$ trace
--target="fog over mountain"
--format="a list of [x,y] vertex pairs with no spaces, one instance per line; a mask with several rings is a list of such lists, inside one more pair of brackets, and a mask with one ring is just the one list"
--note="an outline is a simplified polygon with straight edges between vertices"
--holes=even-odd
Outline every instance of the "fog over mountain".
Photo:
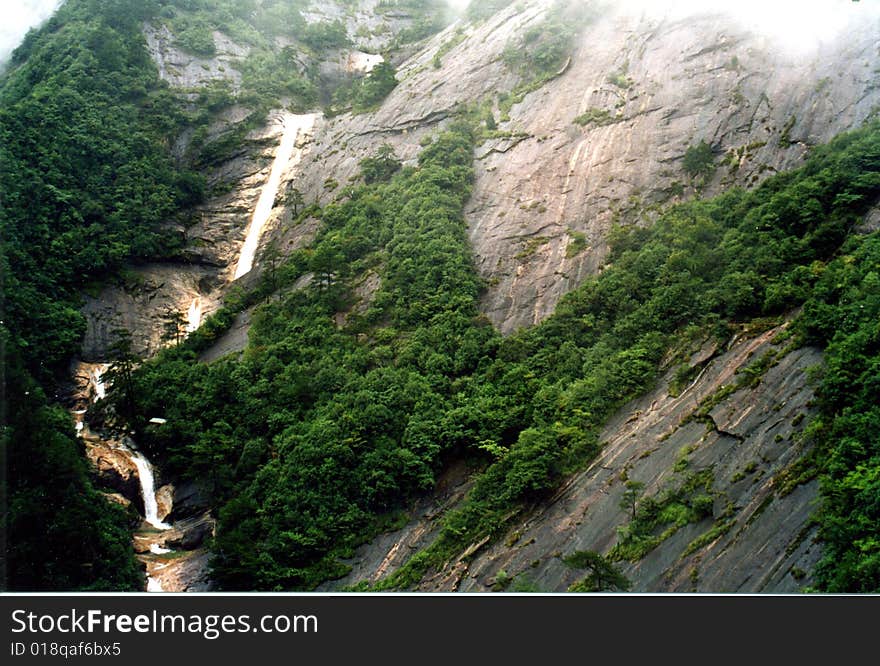
[[40,24],[49,17],[60,4],[60,0],[6,0],[2,3],[4,20],[0,26],[0,68],[4,65],[12,51],[18,46],[29,29]]

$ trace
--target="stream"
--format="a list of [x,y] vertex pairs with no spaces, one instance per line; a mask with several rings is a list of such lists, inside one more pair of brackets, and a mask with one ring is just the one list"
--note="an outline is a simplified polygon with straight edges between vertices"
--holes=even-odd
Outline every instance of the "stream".
[[271,216],[282,177],[287,169],[298,165],[303,155],[302,145],[312,129],[319,114],[315,113],[297,115],[286,113],[283,117],[283,133],[273,161],[269,177],[263,187],[246,232],[246,239],[241,251],[234,275],[235,280],[251,271],[258,247],[265,227]]
[[[125,505],[131,502],[135,491],[128,482],[136,475],[143,507],[142,523],[133,536],[135,553],[146,569],[145,588],[147,592],[172,592],[212,589],[207,574],[209,553],[203,542],[213,531],[214,522],[209,510],[195,509],[178,521],[166,522],[171,512],[174,489],[170,484],[157,489],[155,469],[151,462],[129,436],[116,437],[90,427],[90,409],[107,396],[104,375],[110,365],[106,363],[80,363],[75,373],[77,388],[70,411],[75,421],[76,435],[83,440],[87,455],[95,466],[99,476],[105,475],[123,489],[115,493],[108,493],[108,498]],[[318,113],[300,115],[285,113],[281,121],[283,129],[267,181],[263,186],[248,226],[233,280],[251,272],[263,233],[271,217],[280,186],[285,175],[300,162]],[[196,294],[186,312],[185,335],[192,333],[200,326],[203,316],[202,295]],[[157,416],[150,422],[161,424],[166,420]]]
[[105,458],[116,456],[118,460],[128,460],[136,470],[144,509],[143,514],[144,523],[134,536],[135,541],[140,543],[138,557],[146,564],[146,590],[150,592],[165,591],[160,580],[152,575],[168,564],[157,556],[166,556],[175,552],[165,546],[165,532],[173,529],[173,525],[165,522],[161,519],[171,511],[170,501],[161,515],[156,492],[155,478],[153,465],[142,452],[133,447],[133,443],[128,437],[118,440],[107,437],[102,433],[91,431],[88,420],[89,408],[106,397],[106,387],[103,376],[109,365],[104,363],[94,364],[82,364],[85,371],[78,374],[87,380],[78,397],[79,407],[84,401],[87,407],[72,410],[77,435],[92,446],[100,446]]

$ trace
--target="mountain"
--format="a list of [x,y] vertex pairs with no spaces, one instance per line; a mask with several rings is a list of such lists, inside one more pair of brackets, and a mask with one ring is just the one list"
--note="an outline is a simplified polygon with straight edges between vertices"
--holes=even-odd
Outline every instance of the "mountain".
[[[8,292],[10,392],[36,381],[60,432],[72,366],[111,363],[110,399],[89,407],[88,424],[111,440],[125,430],[177,488],[183,519],[187,492],[216,519],[209,576],[218,589],[598,590],[734,592],[875,591],[880,585],[876,522],[877,241],[880,156],[880,15],[870,7],[843,8],[820,39],[795,39],[756,15],[640,4],[541,0],[476,3],[460,14],[427,0],[294,2],[68,0],[48,24],[25,39],[3,80],[7,258],[14,289]],[[87,574],[54,579],[50,570],[20,574],[25,548],[10,559],[10,587],[119,586]],[[37,425],[10,414],[10,456],[18,470],[42,447]],[[42,471],[12,486],[14,535],[35,504],[25,490],[58,485]],[[73,461],[92,510],[99,510],[102,478]],[[56,497],[40,509],[63,514],[70,497]],[[68,431],[58,443],[68,457],[79,447]],[[129,561],[117,548],[91,558]],[[117,545],[126,519],[113,508]]]

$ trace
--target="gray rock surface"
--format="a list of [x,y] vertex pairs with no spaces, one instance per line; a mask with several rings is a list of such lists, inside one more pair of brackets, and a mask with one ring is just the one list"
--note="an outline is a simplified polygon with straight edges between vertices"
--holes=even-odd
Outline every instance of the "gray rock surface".
[[[859,22],[809,55],[789,51],[722,15],[702,15],[683,20],[612,10],[579,29],[572,58],[557,76],[513,106],[503,120],[498,98],[522,83],[500,57],[511,40],[542,20],[549,0],[523,0],[478,25],[455,23],[397,66],[399,84],[375,113],[318,118],[299,165],[285,174],[281,186],[299,188],[307,203],[328,204],[359,178],[359,162],[388,142],[405,163],[415,163],[422,140],[442,129],[459,105],[491,100],[501,135],[476,148],[476,183],[465,213],[477,268],[487,284],[481,309],[504,334],[540,321],[552,313],[560,297],[600,270],[607,257],[607,233],[614,223],[649,224],[660,207],[695,196],[711,195],[734,185],[754,186],[772,173],[800,165],[811,146],[864,122],[880,109],[880,23],[874,18]],[[669,395],[669,376],[652,392],[623,409],[606,428],[601,457],[528,515],[511,517],[507,535],[492,544],[483,544],[421,585],[424,590],[489,590],[502,578],[516,578],[546,590],[565,590],[583,574],[566,567],[558,557],[583,548],[608,553],[627,517],[620,506],[623,470],[653,495],[680,482],[679,462],[688,470],[712,469],[715,501],[712,518],[683,526],[639,561],[624,564],[624,573],[640,591],[795,591],[810,583],[809,573],[820,554],[808,519],[818,492],[814,481],[780,492],[785,471],[807,451],[799,438],[812,397],[805,370],[821,358],[810,348],[785,353],[757,384],[741,388],[712,408],[710,423],[688,418],[702,402],[735,379],[735,372],[774,347],[774,330],[756,337],[743,336],[725,350],[704,349],[699,378],[678,397]],[[215,196],[197,211],[198,223],[186,230],[186,249],[178,262],[136,267],[125,286],[109,287],[85,303],[88,326],[83,358],[104,360],[112,328],[120,324],[133,331],[139,352],[152,355],[161,344],[162,314],[169,309],[184,311],[199,297],[204,315],[216,308],[229,285],[245,231],[278,142],[281,116],[274,112],[265,128],[250,134],[240,150],[206,172]],[[407,525],[360,547],[350,562],[352,573],[327,589],[383,577],[436,537],[439,516],[459,502],[469,485],[459,469],[433,494],[411,508]],[[164,29],[146,26],[147,44],[163,78],[178,88],[194,88],[218,78],[241,81],[235,65],[248,51],[215,33],[218,56],[205,60],[180,52]],[[364,0],[351,15],[335,3],[314,3],[310,20],[343,20],[361,50],[375,52],[388,42],[373,17],[376,0]],[[280,200],[263,237],[288,252],[307,245],[319,229],[319,220],[296,221]],[[688,148],[704,140],[712,147],[717,168],[704,182],[685,173],[681,162]],[[204,585],[205,553],[199,548],[180,561],[185,571],[166,590]],[[243,313],[204,361],[244,348],[250,313]],[[176,488],[173,515],[195,516],[205,507]],[[235,108],[209,130],[211,140],[245,118],[247,110]],[[593,109],[607,111],[610,123],[578,125],[573,119]],[[364,276],[360,297],[367,303],[376,285],[375,276]],[[188,154],[191,137],[183,135],[174,149],[180,158]],[[263,269],[258,251],[255,269],[241,280],[255,281]],[[879,217],[875,209],[860,230],[877,229]],[[374,36],[357,35],[358,22],[376,28]],[[410,18],[386,13],[383,26]],[[335,72],[348,66],[340,60],[325,65]],[[694,542],[716,527],[716,538]]]
[[[561,557],[583,549],[608,554],[619,540],[618,529],[629,522],[628,511],[621,507],[625,478],[643,483],[646,498],[680,486],[688,473],[712,470],[713,517],[685,525],[636,562],[618,563],[636,591],[763,592],[796,592],[810,583],[809,573],[820,556],[810,518],[819,492],[815,481],[783,490],[782,480],[790,466],[808,452],[808,444],[799,437],[810,415],[812,391],[807,382],[807,369],[821,361],[821,354],[810,348],[784,352],[774,340],[784,326],[753,337],[742,336],[723,351],[712,348],[691,360],[703,368],[696,380],[676,397],[669,393],[672,371],[648,394],[622,408],[603,430],[603,450],[588,468],[572,477],[551,499],[512,519],[504,533],[491,544],[474,544],[473,552],[423,580],[418,589],[426,591],[490,591],[499,579],[517,580],[543,591],[563,591],[586,574],[565,566]],[[435,502],[430,511],[416,510],[406,528],[382,536],[357,551],[351,574],[337,585],[376,580],[401,565],[418,548],[424,547],[436,530],[437,518],[452,504]],[[780,356],[759,382],[732,392],[711,410],[714,427],[692,416],[724,387],[737,384],[737,373],[769,352]],[[694,542],[718,526],[718,537]]]
[[[654,207],[695,195],[697,188],[681,167],[686,148],[703,140],[713,147],[718,168],[700,193],[709,195],[732,185],[754,185],[775,171],[798,166],[811,146],[865,121],[880,105],[880,57],[876,48],[880,27],[875,19],[860,22],[810,55],[792,53],[722,15],[701,15],[681,21],[613,12],[583,27],[576,40],[577,46],[567,70],[513,107],[509,121],[497,125],[513,137],[492,140],[477,149],[477,180],[466,214],[478,269],[489,285],[482,309],[504,333],[535,323],[551,314],[559,298],[601,267],[607,254],[606,234],[614,221],[648,223]],[[453,24],[398,68],[399,85],[374,114],[338,116],[319,125],[300,186],[310,200],[330,201],[338,194],[323,187],[328,176],[342,184],[358,177],[358,162],[387,141],[405,162],[415,159],[423,136],[436,132],[458,104],[496,98],[518,84],[499,57],[511,38],[542,19],[544,2],[517,3],[479,26]],[[572,120],[591,108],[607,110],[616,121],[606,126],[578,126]],[[466,38],[442,57],[440,69],[432,67],[433,55],[462,29]],[[609,83],[609,75],[624,72],[631,82],[628,89]],[[574,233],[584,234],[587,243],[581,252],[569,251]],[[545,241],[525,254],[523,248],[536,238]]]
[[[88,361],[104,361],[115,338],[113,331],[121,327],[132,333],[134,349],[140,356],[149,357],[171,341],[163,338],[169,313],[185,315],[197,298],[202,320],[218,308],[225,292],[230,286],[246,230],[262,188],[267,179],[282,128],[281,112],[271,112],[265,127],[248,134],[239,151],[207,173],[208,186],[226,191],[211,198],[195,210],[196,222],[187,229],[170,228],[169,233],[185,234],[186,247],[177,260],[137,266],[130,268],[124,286],[109,285],[95,295],[87,295],[82,310],[87,322],[81,357]],[[306,221],[292,228],[289,212],[279,205],[274,211],[265,235],[266,241],[274,234],[281,234],[288,252],[305,243],[316,230],[315,220]],[[282,189],[299,172],[292,167],[282,179]],[[258,270],[242,279],[249,282],[258,276]]]
[[215,55],[210,57],[200,57],[186,52],[175,45],[174,36],[166,26],[158,27],[148,23],[143,28],[149,54],[156,63],[160,77],[174,87],[181,88],[196,88],[215,80],[229,80],[233,90],[238,90],[241,82],[241,74],[236,67],[249,53],[249,47],[236,44],[229,37],[218,31],[213,32]]

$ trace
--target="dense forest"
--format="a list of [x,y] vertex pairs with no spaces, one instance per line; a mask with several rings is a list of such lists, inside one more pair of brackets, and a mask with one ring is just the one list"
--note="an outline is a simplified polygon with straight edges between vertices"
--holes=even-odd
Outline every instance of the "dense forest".
[[[482,284],[474,268],[463,211],[473,184],[474,150],[494,131],[477,105],[459,110],[442,131],[423,143],[416,163],[403,165],[389,146],[361,162],[361,178],[330,205],[305,207],[297,216],[319,218],[321,231],[310,245],[272,263],[248,292],[231,291],[224,306],[187,339],[138,364],[129,383],[116,385],[108,401],[145,449],[173,479],[198,481],[209,492],[218,520],[211,574],[224,590],[304,590],[345,574],[353,548],[398,522],[409,501],[432,488],[446,464],[465,459],[477,478],[464,503],[446,515],[438,539],[377,587],[407,589],[477,540],[499,536],[510,518],[542,501],[598,454],[600,429],[621,405],[651,388],[661,372],[682,362],[680,341],[712,336],[723,342],[744,322],[768,325],[796,312],[790,345],[822,347],[826,361],[817,375],[817,413],[805,431],[815,444],[789,484],[820,478],[822,502],[816,514],[825,553],[816,573],[818,591],[873,592],[880,590],[880,404],[880,236],[853,231],[880,195],[880,125],[876,121],[813,149],[803,167],[765,179],[758,187],[668,206],[651,225],[615,226],[606,267],[564,298],[553,315],[539,325],[503,338],[478,311]],[[331,113],[343,105],[357,112],[376,106],[395,83],[390,66],[357,84],[322,92],[320,78],[307,72],[281,79],[266,73],[283,67],[267,44],[279,17],[236,13],[248,3],[72,0],[16,51],[0,92],[4,316],[2,328],[5,380],[3,446],[7,469],[7,586],[12,589],[140,589],[143,583],[130,546],[130,517],[104,501],[89,477],[68,413],[56,404],[56,394],[84,332],[80,295],[139,261],[172,256],[180,250],[178,236],[162,232],[206,196],[203,177],[171,156],[170,145],[183,127],[207,122],[203,110],[188,108],[159,80],[139,29],[145,18],[171,21],[192,52],[211,50],[205,35],[218,26],[256,46],[238,101],[247,101],[258,120],[280,94],[301,110],[325,101]],[[197,360],[243,309],[256,306],[246,352],[207,364]],[[695,516],[707,511],[705,479],[695,477],[683,506]],[[563,57],[568,33],[558,40],[536,35],[551,73]],[[634,530],[608,560],[650,547],[649,536]],[[344,36],[329,26],[306,35],[316,49],[339,44]],[[407,39],[420,39],[440,27],[432,14]],[[291,13],[290,29],[305,29]],[[363,286],[378,284],[364,300]]]
[[90,481],[70,416],[56,402],[59,383],[65,380],[70,359],[77,354],[86,323],[78,308],[83,290],[118,273],[126,261],[167,255],[176,249],[159,227],[201,197],[201,177],[175,167],[167,147],[184,120],[166,86],[161,85],[140,33],[140,23],[150,12],[150,3],[81,1],[66,3],[40,31],[32,31],[14,54],[0,91],[0,187],[2,191],[3,279],[3,366],[5,370],[5,411],[3,442],[7,468],[7,570],[10,589],[140,589],[142,579],[130,549],[130,521],[120,508],[109,506]]

